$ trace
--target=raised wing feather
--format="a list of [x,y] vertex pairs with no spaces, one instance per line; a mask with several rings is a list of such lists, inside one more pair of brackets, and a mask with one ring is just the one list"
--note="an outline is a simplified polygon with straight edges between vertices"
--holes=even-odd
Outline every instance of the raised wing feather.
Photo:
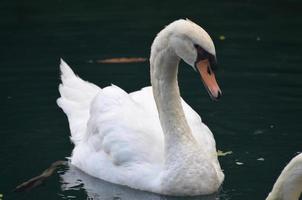
[[96,95],[101,89],[97,86],[93,84],[83,80],[74,74],[71,68],[61,59],[60,67],[61,73],[61,78],[62,82],[59,86],[59,90],[61,97],[57,99],[57,103],[60,108],[64,111],[68,118],[71,135],[71,139],[75,145],[82,140],[86,132],[87,126],[87,122],[89,118],[89,111],[91,104],[91,102]]

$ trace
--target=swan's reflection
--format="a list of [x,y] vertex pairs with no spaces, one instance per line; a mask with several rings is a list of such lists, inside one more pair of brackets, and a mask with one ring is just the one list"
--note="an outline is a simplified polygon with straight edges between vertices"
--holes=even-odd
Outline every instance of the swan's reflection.
[[85,190],[87,194],[89,200],[181,200],[220,200],[218,194],[208,196],[188,197],[168,197],[155,194],[147,192],[136,190],[123,186],[110,183],[90,176],[78,169],[73,165],[69,164],[68,169],[64,173],[60,175],[62,183],[62,191],[77,190]]

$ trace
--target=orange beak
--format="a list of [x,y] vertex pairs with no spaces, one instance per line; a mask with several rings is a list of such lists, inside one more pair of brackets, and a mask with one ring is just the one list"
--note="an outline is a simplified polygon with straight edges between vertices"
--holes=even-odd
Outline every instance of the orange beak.
[[202,60],[196,63],[196,67],[198,70],[201,76],[201,78],[210,96],[213,100],[217,100],[221,97],[222,93],[218,85],[216,80],[215,75],[210,66],[209,60],[207,59],[203,60]]

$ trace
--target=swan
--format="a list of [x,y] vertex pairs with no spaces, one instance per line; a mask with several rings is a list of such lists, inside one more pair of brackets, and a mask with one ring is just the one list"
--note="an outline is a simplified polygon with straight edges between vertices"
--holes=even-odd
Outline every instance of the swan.
[[266,200],[299,200],[299,198],[302,192],[302,153],[300,153],[292,159],[289,163],[283,170],[274,185],[272,190],[269,194]]
[[221,91],[217,83],[211,66],[216,62],[216,56],[214,44],[207,32],[195,23],[189,20],[180,19],[173,22],[158,33],[151,47],[150,64],[151,87],[146,87],[129,94],[117,86],[113,85],[101,88],[78,77],[62,59],[60,66],[62,82],[59,86],[60,96],[57,101],[58,106],[64,111],[68,118],[71,135],[71,140],[75,145],[71,157],[71,164],[90,175],[109,182],[127,186],[132,188],[166,195],[185,196],[205,195],[215,193],[220,187],[225,177],[218,161],[215,141],[212,133],[202,121],[199,115],[181,98],[177,81],[178,65],[181,59],[198,71],[205,86],[211,98],[215,100],[221,96]]

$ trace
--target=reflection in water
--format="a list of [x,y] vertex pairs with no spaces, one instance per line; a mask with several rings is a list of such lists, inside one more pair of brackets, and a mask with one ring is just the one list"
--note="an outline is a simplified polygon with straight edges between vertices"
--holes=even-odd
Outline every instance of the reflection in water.
[[[60,175],[62,184],[62,191],[79,190],[83,190],[87,193],[88,199],[99,200],[176,200],[180,199],[185,200],[183,199],[194,200],[223,200],[218,196],[225,196],[216,194],[208,196],[188,197],[168,197],[159,195],[152,193],[136,190],[123,186],[110,183],[90,176],[78,169],[73,165],[69,164],[69,168],[64,172]],[[62,199],[66,198],[68,199],[72,197],[62,194]],[[223,197],[223,199],[228,199],[226,198]],[[76,196],[72,198],[77,198]]]

